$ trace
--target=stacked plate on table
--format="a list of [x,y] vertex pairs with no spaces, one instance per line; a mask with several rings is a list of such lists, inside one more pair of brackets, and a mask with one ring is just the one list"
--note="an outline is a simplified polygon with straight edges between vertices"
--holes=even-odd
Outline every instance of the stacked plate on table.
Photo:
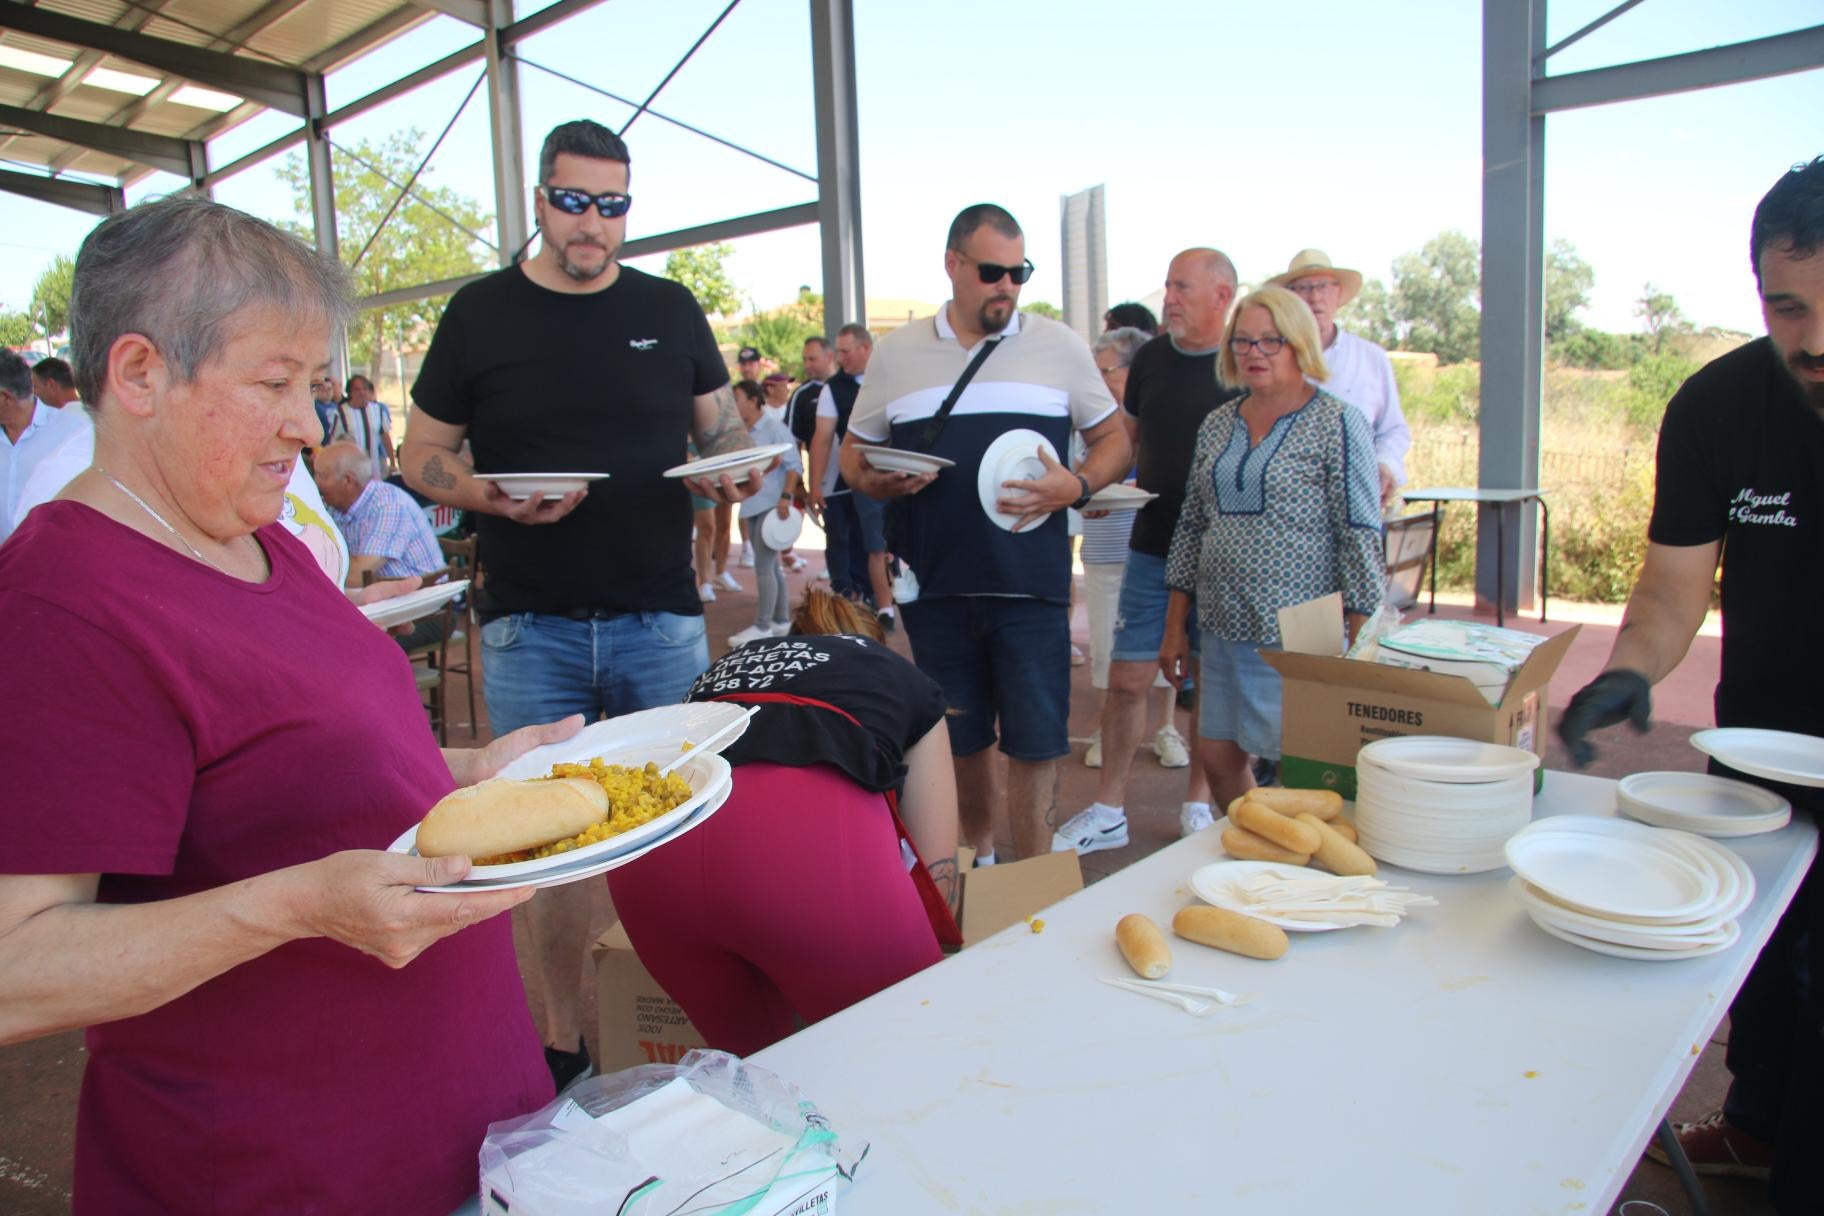
[[1619,813],[1652,826],[1675,829],[1710,837],[1737,837],[1776,831],[1786,826],[1792,815],[1789,801],[1764,787],[1707,774],[1669,771],[1637,773],[1621,780],[1616,788]]
[[[691,797],[660,816],[601,842],[541,859],[497,865],[475,865],[462,882],[441,887],[419,887],[421,891],[456,892],[556,886],[596,876],[629,863],[701,825],[722,806],[732,791],[732,769],[719,753],[746,732],[747,709],[730,703],[712,702],[665,706],[595,723],[568,740],[534,749],[504,768],[497,776],[518,781],[546,777],[556,763],[586,764],[599,757],[605,764],[640,767],[651,761],[664,766],[686,748],[740,719],[730,733],[704,748],[692,748],[689,758],[673,770],[691,785]],[[416,824],[388,847],[390,851],[415,855]]]
[[1754,898],[1754,875],[1733,851],[1696,835],[1613,818],[1556,816],[1534,823],[1509,840],[1504,853],[1515,874],[1509,887],[1535,924],[1550,935],[1593,952],[1628,959],[1668,961],[1712,954],[1733,946],[1741,934],[1735,919]]
[[1503,866],[1502,845],[1531,820],[1534,771],[1540,760],[1531,752],[1495,744],[1438,736],[1407,736],[1377,741],[1362,748],[1357,757],[1356,827],[1362,848],[1378,860],[1407,869],[1433,873],[1478,873]]

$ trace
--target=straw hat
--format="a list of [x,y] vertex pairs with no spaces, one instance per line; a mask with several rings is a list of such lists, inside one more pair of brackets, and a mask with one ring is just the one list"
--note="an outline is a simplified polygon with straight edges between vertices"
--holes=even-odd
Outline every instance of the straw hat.
[[1359,271],[1336,267],[1324,251],[1312,247],[1298,252],[1290,262],[1287,272],[1269,279],[1268,285],[1284,287],[1301,278],[1326,276],[1335,279],[1339,283],[1340,293],[1336,307],[1340,308],[1350,302],[1359,292],[1363,283],[1363,277]]

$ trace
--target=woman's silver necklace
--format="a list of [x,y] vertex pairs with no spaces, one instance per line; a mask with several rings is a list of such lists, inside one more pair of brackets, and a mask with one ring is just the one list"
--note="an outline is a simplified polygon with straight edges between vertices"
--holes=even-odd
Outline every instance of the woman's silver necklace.
[[163,527],[199,560],[229,577],[234,577],[220,565],[206,556],[163,517],[139,496],[119,480],[99,465],[92,465],[94,469]]

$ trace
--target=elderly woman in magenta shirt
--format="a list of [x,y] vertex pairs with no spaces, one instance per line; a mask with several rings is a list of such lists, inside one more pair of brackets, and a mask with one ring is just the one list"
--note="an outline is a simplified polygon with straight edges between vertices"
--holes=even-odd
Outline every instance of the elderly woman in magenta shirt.
[[0,547],[0,768],[9,784],[0,811],[0,1043],[86,1026],[88,1057],[77,1118],[74,1211],[446,1213],[474,1190],[476,1150],[489,1122],[533,1110],[552,1095],[514,961],[507,910],[531,893],[419,894],[413,888],[461,879],[467,859],[422,860],[379,852],[445,793],[580,725],[578,719],[510,736],[481,751],[439,753],[427,728],[405,655],[349,602],[277,519],[299,451],[320,434],[310,396],[348,311],[341,269],[266,223],[201,199],[157,201],[105,219],[85,241],[76,265],[71,321],[82,393],[96,415],[95,463]]
[[1379,477],[1370,428],[1363,412],[1307,382],[1327,379],[1315,320],[1302,299],[1282,287],[1265,287],[1239,301],[1229,323],[1217,371],[1225,383],[1244,389],[1243,395],[1211,411],[1199,428],[1184,503],[1169,551],[1166,582],[1171,591],[1160,663],[1168,679],[1181,686],[1189,664],[1187,625],[1194,600],[1201,640],[1199,751],[1218,805],[1224,806],[1253,786],[1249,756],[1280,757],[1281,681],[1258,653],[1281,645],[1277,609],[1341,591],[1349,638],[1380,605],[1384,586]]

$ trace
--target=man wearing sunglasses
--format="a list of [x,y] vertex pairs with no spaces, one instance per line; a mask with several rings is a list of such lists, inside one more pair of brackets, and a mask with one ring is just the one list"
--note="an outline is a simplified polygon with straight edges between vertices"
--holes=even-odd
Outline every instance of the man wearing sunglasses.
[[[709,660],[701,604],[691,570],[692,493],[719,503],[737,502],[758,490],[762,477],[670,480],[662,472],[683,461],[690,441],[705,458],[753,445],[736,409],[726,367],[702,310],[686,288],[618,263],[631,205],[629,151],[616,133],[586,119],[557,126],[543,143],[533,204],[541,244],[536,256],[461,288],[445,310],[413,389],[415,403],[401,460],[408,484],[428,497],[475,513],[486,577],[476,598],[484,656],[484,692],[494,734],[583,713],[589,721],[680,701]],[[542,987],[548,1062],[559,1085],[589,1065],[580,1047],[580,985],[590,917],[587,888],[580,884],[546,891],[528,907],[537,981]],[[555,497],[510,498],[488,475],[512,472],[608,474],[582,491]],[[474,464],[459,454],[466,439]]]
[[[1025,858],[1048,850],[1056,809],[1057,759],[1068,754],[1070,548],[1064,511],[1125,474],[1132,458],[1128,437],[1084,340],[1058,322],[1017,312],[1020,289],[1033,273],[1017,221],[998,205],[980,204],[962,210],[950,227],[944,261],[953,296],[938,315],[887,334],[876,347],[841,450],[841,475],[852,488],[876,499],[893,499],[886,541],[918,580],[919,597],[899,609],[918,666],[942,685],[948,705],[963,834],[984,859],[994,855],[992,744],[1009,756],[1006,804],[1016,854]],[[1042,461],[1042,476],[989,481],[986,502],[977,480],[998,439],[1015,430],[1039,432],[1053,452],[1022,440],[1014,454]],[[934,477],[878,471],[857,448],[862,443],[921,450],[957,462]],[[1088,453],[1079,475],[1053,457],[1068,450],[1072,430],[1082,433]],[[946,415],[942,405],[974,363],[974,373]]]

